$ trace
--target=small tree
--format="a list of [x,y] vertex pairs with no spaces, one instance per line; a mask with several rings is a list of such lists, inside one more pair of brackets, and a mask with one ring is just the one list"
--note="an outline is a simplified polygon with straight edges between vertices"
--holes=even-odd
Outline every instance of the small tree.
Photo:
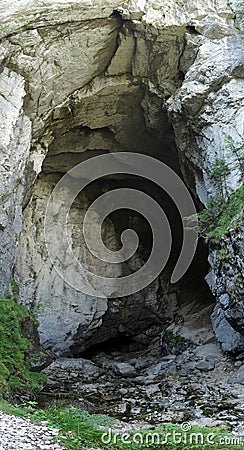
[[240,172],[240,181],[243,181],[244,177],[244,146],[243,142],[235,141],[230,135],[226,135],[226,142],[225,149],[229,149],[231,152],[235,157],[235,166],[234,168],[238,169]]
[[218,189],[219,192],[218,197],[221,196],[221,197],[223,201],[226,197],[228,198],[230,194],[230,190],[227,184],[227,177],[231,174],[231,170],[227,162],[224,158],[220,158],[222,159],[216,159],[212,167],[211,173],[210,176],[210,180],[214,186]]
[[212,184],[216,189],[217,193],[209,198],[206,207],[202,212],[198,214],[200,235],[201,235],[208,241],[216,243],[224,233],[228,231],[228,227],[233,219],[243,208],[243,185],[234,192],[228,184],[228,178],[233,169],[240,171],[240,181],[242,182],[244,178],[244,147],[242,143],[236,141],[230,136],[226,136],[226,144],[224,148],[227,150],[229,149],[231,153],[231,167],[227,159],[223,157],[215,160],[212,166],[210,176],[210,180]]

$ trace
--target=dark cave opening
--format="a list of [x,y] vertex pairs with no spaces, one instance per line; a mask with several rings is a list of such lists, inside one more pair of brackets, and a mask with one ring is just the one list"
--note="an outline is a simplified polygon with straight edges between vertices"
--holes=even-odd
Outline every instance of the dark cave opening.
[[[65,284],[61,284],[57,274],[42,255],[38,256],[43,262],[42,268],[36,267],[34,262],[25,284],[28,288],[22,294],[34,298],[37,304],[47,303],[47,315],[39,315],[40,331],[43,341],[48,348],[58,348],[59,353],[76,357],[97,345],[123,347],[123,339],[127,344],[136,335],[154,325],[167,326],[172,322],[176,310],[188,304],[194,304],[201,309],[213,301],[213,297],[205,281],[205,277],[209,270],[207,246],[200,240],[193,260],[187,272],[180,281],[172,286],[170,279],[182,247],[183,225],[178,209],[169,195],[152,182],[140,177],[120,174],[97,179],[89,184],[76,198],[70,212],[71,245],[78,256],[82,254],[88,267],[97,274],[103,275],[109,269],[103,265],[99,268],[99,259],[90,257],[81,236],[84,213],[95,200],[104,193],[122,188],[128,188],[144,192],[163,209],[169,221],[173,237],[170,257],[164,269],[155,281],[141,291],[126,297],[113,297],[108,299],[107,304],[97,318],[93,311],[93,299],[84,298]],[[125,92],[116,91],[117,109],[115,115],[110,115],[104,111],[104,102],[107,110],[112,107],[110,91],[99,92],[84,102],[73,101],[73,116],[68,115],[51,123],[51,131],[54,138],[50,145],[34,190],[34,194],[26,209],[26,223],[31,219],[30,226],[33,242],[27,233],[22,233],[22,244],[27,250],[26,260],[30,259],[33,245],[38,255],[41,236],[40,219],[40,209],[44,212],[49,194],[63,175],[76,165],[99,155],[131,151],[151,156],[168,165],[183,180],[173,129],[168,120],[166,111],[162,107],[162,101],[154,95],[150,100],[150,107],[146,102],[147,95],[142,85],[129,84]],[[121,235],[124,230],[133,229],[139,237],[139,247],[134,256],[121,265],[117,277],[121,277],[134,273],[145,264],[150,254],[153,241],[149,223],[143,216],[129,209],[124,208],[112,212],[103,224],[102,235],[105,245],[113,251],[121,248]],[[94,128],[94,118],[84,121],[83,115],[89,108],[92,113],[100,114]],[[65,314],[76,319],[76,326],[70,328],[69,321],[64,321],[60,312],[65,307]],[[152,127],[150,115],[152,108],[156,125]],[[33,295],[29,291],[30,277],[33,284]],[[39,283],[44,278],[46,286],[44,290]],[[79,323],[82,314],[85,320]],[[133,107],[133,120],[130,112]],[[24,269],[21,263],[20,272]],[[47,296],[52,300],[45,301]],[[52,323],[53,330],[49,330]]]
[[[77,356],[89,360],[101,353],[112,354],[135,353],[136,343],[132,337],[122,335],[114,338],[110,338],[109,340],[94,345]],[[137,350],[141,350],[146,348],[146,345],[141,344],[137,344]]]
[[[103,326],[86,339],[85,330],[79,330],[70,349],[72,356],[90,358],[100,352],[126,352],[143,350],[149,345],[150,339],[146,344],[132,340],[136,335],[144,332],[155,325],[158,332],[173,323],[173,318],[177,310],[184,309],[187,319],[194,313],[203,311],[208,307],[211,314],[215,300],[205,279],[210,267],[208,260],[208,247],[202,238],[199,239],[195,255],[189,268],[181,280],[173,286],[170,282],[170,276],[180,253],[182,242],[183,226],[178,210],[171,198],[163,191],[148,181],[147,183],[139,177],[133,179],[126,177],[119,180],[102,180],[98,183],[93,184],[93,190],[87,188],[89,200],[91,204],[102,192],[120,188],[124,186],[146,192],[157,201],[166,213],[172,229],[173,239],[172,249],[168,263],[159,277],[159,287],[155,293],[157,297],[156,306],[144,305],[139,313],[135,312],[136,317],[121,318],[109,308],[103,318]],[[147,260],[151,250],[153,238],[149,223],[139,214],[131,210],[119,209],[111,214],[109,218],[113,223],[118,239],[116,248],[120,248],[120,237],[123,231],[129,228],[133,228],[141,239],[137,252],[141,266]],[[124,265],[123,277],[139,269],[134,267],[133,258]],[[130,303],[137,302],[137,295],[122,299],[125,303],[125,309],[133,308]],[[170,303],[172,295],[175,303],[171,307]],[[106,333],[105,329],[112,330],[112,335]],[[118,300],[110,298],[109,303]],[[103,241],[109,248],[109,242]],[[106,227],[106,219],[103,225]],[[154,334],[151,339],[156,338]]]

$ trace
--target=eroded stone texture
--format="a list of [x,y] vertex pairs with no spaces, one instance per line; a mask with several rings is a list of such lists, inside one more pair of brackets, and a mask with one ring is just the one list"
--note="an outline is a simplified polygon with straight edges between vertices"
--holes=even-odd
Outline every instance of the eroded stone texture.
[[[243,135],[244,112],[243,103],[244,86],[241,78],[243,70],[243,38],[238,35],[224,38],[210,45],[207,41],[200,46],[196,60],[186,74],[184,83],[170,102],[170,110],[173,115],[173,121],[183,171],[186,179],[190,180],[189,171],[193,174],[192,181],[201,202],[206,205],[209,195],[218,193],[209,179],[214,161],[218,158],[225,158],[232,170],[226,181],[229,188],[234,190],[240,186],[241,180],[241,172],[239,163],[227,144],[226,137],[231,135],[235,141],[240,143]],[[206,278],[217,299],[217,305],[213,316],[214,328],[224,350],[242,351],[243,347],[243,285],[242,274],[244,269],[243,264],[243,239],[242,224],[239,228],[230,226],[228,236],[223,238],[219,244],[219,248],[211,252],[209,259],[214,272]],[[228,295],[228,304],[223,305],[223,295]],[[223,251],[227,258],[220,258]],[[242,216],[237,219],[243,224]],[[234,53],[229,50],[235,48]]]
[[[53,188],[59,179],[58,175],[52,174],[41,179],[36,183],[32,198],[24,212],[24,224],[20,244],[21,251],[18,255],[17,266],[19,277],[21,299],[33,309],[39,320],[39,330],[42,342],[45,347],[52,348],[58,353],[68,350],[79,327],[83,325],[88,335],[101,324],[102,318],[108,307],[107,299],[90,297],[77,291],[68,285],[57,272],[49,257],[45,243],[44,228],[44,219],[47,202]],[[86,263],[90,270],[100,271],[102,275],[117,277],[122,274],[119,265],[111,266],[105,263],[96,268],[96,260],[85,248],[81,230],[82,221],[90,200],[83,194],[82,198],[77,199],[70,212],[70,225],[68,229],[68,237],[71,241],[77,258]],[[104,236],[107,243],[113,248],[116,239],[112,223],[107,221]],[[60,197],[60,208],[64,199]],[[78,272],[73,276],[80,276]]]
[[23,111],[23,101],[25,94],[25,85],[24,78],[20,75],[2,66],[0,77],[0,109],[1,113],[0,132],[0,157],[1,163],[0,194],[1,205],[0,214],[0,237],[1,259],[0,279],[1,293],[9,288],[12,277],[12,271],[15,260],[18,240],[21,231],[22,217],[22,207],[23,199],[26,188],[25,172],[29,156],[29,152],[31,135],[31,125],[29,120],[25,115]]
[[239,255],[243,255],[244,250],[243,237],[243,218],[240,214],[239,222],[235,227],[230,225],[228,234],[221,239],[220,246],[220,251],[213,251],[211,254],[211,264],[213,268],[213,274],[214,280],[212,287],[217,299],[217,303],[212,318],[213,327],[219,340],[222,344],[224,350],[239,353],[244,351],[244,306],[243,302],[244,294],[244,281],[243,277],[244,269],[243,258]]
[[[107,299],[94,299],[70,290],[57,275],[47,256],[43,238],[43,221],[45,208],[51,188],[63,173],[89,156],[114,151],[131,150],[152,155],[162,160],[179,172],[178,157],[184,178],[196,200],[206,204],[209,195],[214,192],[209,180],[212,162],[222,153],[226,132],[238,141],[243,132],[243,120],[242,39],[240,34],[239,1],[232,2],[231,8],[224,0],[199,0],[195,3],[168,0],[164,1],[74,0],[23,0],[10,2],[2,1],[0,8],[1,29],[0,66],[1,153],[1,191],[4,209],[0,220],[4,271],[1,282],[2,293],[9,284],[16,254],[16,245],[21,228],[21,209],[25,206],[23,231],[19,247],[16,276],[20,284],[21,300],[39,311],[40,330],[44,343],[58,352],[68,351],[71,345],[83,347],[112,336],[120,324],[127,334],[136,323],[146,322],[146,314],[138,315],[137,302],[142,309],[149,302],[150,306],[164,310],[162,298],[166,305],[173,301],[172,314],[177,306],[176,292],[167,292],[165,280],[157,282],[134,302],[131,298],[110,307]],[[84,195],[73,207],[74,244],[83,253],[82,240],[78,242],[79,222],[84,215],[87,199]],[[224,314],[231,325],[240,330],[242,303],[236,303],[239,284],[237,290]],[[215,290],[218,285],[224,286],[222,269],[215,268],[213,290],[219,298],[230,289]],[[105,233],[111,245],[117,245],[118,238],[112,221],[107,221]],[[238,185],[239,174],[234,170],[228,180],[234,190]],[[120,277],[122,268],[118,266],[114,273],[108,266],[101,266],[104,273]],[[160,294],[158,283],[163,287],[165,295]],[[235,277],[240,267],[233,268]],[[35,182],[36,176],[42,172],[39,180]]]

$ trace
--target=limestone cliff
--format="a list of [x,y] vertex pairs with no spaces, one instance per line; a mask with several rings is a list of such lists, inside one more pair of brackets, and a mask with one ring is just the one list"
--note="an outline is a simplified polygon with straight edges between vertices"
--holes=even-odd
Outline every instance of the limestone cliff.
[[[1,179],[0,186],[1,203],[0,222],[1,262],[0,284],[2,295],[9,287],[11,279],[15,276],[20,288],[20,301],[32,307],[39,317],[42,343],[58,352],[69,354],[71,347],[78,353],[88,346],[121,333],[129,334],[142,328],[155,319],[153,311],[163,311],[162,320],[174,314],[182,285],[170,286],[168,269],[151,286],[132,298],[107,300],[90,297],[77,292],[61,280],[48,258],[44,243],[43,226],[45,207],[53,186],[67,170],[90,156],[109,152],[132,151],[148,154],[165,162],[182,175],[198,206],[206,205],[209,195],[214,192],[210,177],[212,163],[223,151],[226,133],[239,141],[243,133],[243,36],[240,31],[242,15],[241,2],[219,0],[175,1],[131,0],[126,1],[112,0],[23,0],[10,2],[5,0],[0,4],[0,111],[1,115],[0,136]],[[244,350],[242,284],[237,280],[239,271],[243,271],[241,232],[231,231],[226,243],[231,255],[231,267],[236,280],[234,293],[226,285],[226,266],[217,264],[218,248],[209,257],[213,270],[207,278],[217,301],[213,318],[216,334],[227,351]],[[105,190],[119,182],[116,178],[108,181],[101,187],[96,186],[78,198],[72,208],[71,239],[79,255],[84,252],[79,225],[87,206],[98,190]],[[145,256],[141,250],[140,256],[129,264],[111,268],[106,264],[99,268],[91,257],[85,257],[94,270],[117,278],[143,262]],[[118,223],[108,220],[104,229],[104,239],[112,249],[118,247]],[[234,190],[239,186],[238,170],[233,170],[228,181]],[[233,339],[221,332],[218,321],[221,316]],[[137,221],[139,230],[144,228],[139,219],[128,217],[128,222]],[[205,266],[200,275],[204,278],[207,270]],[[229,300],[223,304],[223,297],[227,294]]]

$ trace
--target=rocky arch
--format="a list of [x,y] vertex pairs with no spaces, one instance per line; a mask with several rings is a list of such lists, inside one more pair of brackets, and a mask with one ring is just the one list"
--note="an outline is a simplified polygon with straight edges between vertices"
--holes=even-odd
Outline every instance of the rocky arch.
[[[1,77],[1,93],[8,85],[7,102],[11,119],[4,124],[12,131],[4,143],[5,154],[11,154],[11,183],[7,168],[4,173],[4,184],[9,184],[3,217],[4,241],[10,250],[5,253],[6,269],[2,276],[3,286],[8,285],[13,267],[20,284],[21,301],[35,305],[40,322],[40,329],[44,343],[59,352],[76,351],[115,334],[110,324],[116,319],[116,327],[122,319],[121,332],[131,333],[134,317],[142,327],[146,311],[140,315],[135,307],[135,299],[126,299],[126,308],[115,299],[110,314],[107,300],[83,299],[82,306],[79,295],[73,293],[68,301],[67,287],[54,276],[45,253],[42,234],[44,207],[51,189],[62,174],[73,165],[88,156],[110,151],[133,150],[150,154],[164,161],[182,175],[198,204],[205,203],[210,188],[208,180],[209,164],[215,146],[220,147],[222,142],[221,130],[226,127],[226,122],[214,106],[224,99],[228,110],[229,98],[235,97],[237,106],[232,106],[231,120],[227,119],[229,131],[235,134],[240,124],[239,105],[240,63],[240,38],[234,26],[234,13],[225,2],[199,2],[196,8],[185,8],[178,2],[165,2],[161,9],[155,9],[150,1],[141,6],[137,2],[124,4],[108,1],[102,8],[100,2],[87,2],[81,12],[79,2],[74,1],[50,10],[45,3],[29,10],[22,23],[21,10],[10,11],[2,34],[1,49],[2,70]],[[171,316],[176,306],[176,290],[170,290],[167,273],[147,291],[138,295],[137,304],[164,310],[166,305],[172,304]],[[117,244],[116,224],[109,220],[104,236],[112,246]],[[74,205],[73,216],[75,221],[88,204],[90,192]],[[169,303],[157,302],[166,290]],[[206,275],[207,265],[203,263],[201,279]],[[59,338],[53,325],[59,323]],[[12,29],[13,18],[18,22],[16,29]],[[119,267],[115,276],[120,275],[124,268]],[[236,50],[235,59],[230,49],[234,46]],[[14,192],[10,201],[8,197],[9,189]],[[19,252],[15,263],[17,240]],[[223,76],[223,56],[225,61],[225,75]],[[129,310],[129,318],[122,315]],[[111,185],[119,180],[109,180]],[[24,204],[23,225],[21,219]],[[183,292],[188,288],[180,286]],[[155,320],[152,313],[150,320]]]

